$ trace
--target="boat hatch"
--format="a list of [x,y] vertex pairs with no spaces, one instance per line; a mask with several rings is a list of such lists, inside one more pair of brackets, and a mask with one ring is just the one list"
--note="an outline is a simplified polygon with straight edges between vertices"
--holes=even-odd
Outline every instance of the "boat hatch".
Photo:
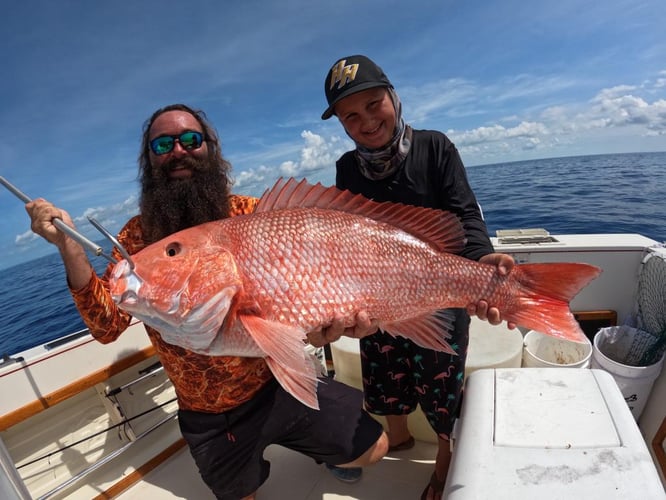
[[541,228],[528,228],[524,229],[497,230],[496,235],[500,244],[527,244],[550,243],[555,243],[559,242],[556,238],[550,235],[549,232]]

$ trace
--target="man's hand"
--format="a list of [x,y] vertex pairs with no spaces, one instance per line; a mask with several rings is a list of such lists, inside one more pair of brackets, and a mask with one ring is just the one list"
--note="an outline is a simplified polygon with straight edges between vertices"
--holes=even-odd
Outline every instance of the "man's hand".
[[[469,304],[466,309],[470,316],[475,315],[482,320],[486,320],[493,325],[499,325],[502,321],[501,313],[498,308],[493,306],[483,299],[475,303]],[[482,257],[479,262],[492,265],[497,267],[497,271],[499,275],[504,276],[508,275],[515,265],[515,261],[510,255],[506,254],[493,253]],[[514,329],[517,325],[510,321],[507,325],[509,329]]]
[[343,318],[340,314],[336,314],[331,324],[327,327],[308,333],[307,338],[312,346],[319,347],[338,340],[342,335],[354,338],[362,338],[376,332],[378,328],[377,322],[370,319],[366,311],[361,311],[357,314],[355,326],[345,327]]
[[56,207],[49,202],[41,198],[38,198],[24,205],[26,210],[31,219],[31,228],[33,232],[42,237],[59,248],[63,248],[69,238],[54,225],[53,220],[56,218],[63,220],[67,225],[75,229],[74,225],[68,213],[65,211]]
[[69,285],[72,289],[77,290],[88,284],[94,271],[88,260],[85,250],[80,244],[58,229],[54,223],[54,219],[59,218],[68,226],[75,230],[74,224],[69,214],[65,211],[56,207],[40,197],[24,205],[26,210],[30,217],[32,231],[58,247],[66,272]]

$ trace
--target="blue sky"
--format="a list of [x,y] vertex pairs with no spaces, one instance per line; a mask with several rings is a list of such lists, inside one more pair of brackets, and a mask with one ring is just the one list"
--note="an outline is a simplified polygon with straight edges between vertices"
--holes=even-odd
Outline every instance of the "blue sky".
[[[285,0],[278,2],[244,0],[105,2],[44,0],[16,2],[0,16],[0,39],[3,52],[0,86],[0,173],[31,197],[45,197],[71,213],[83,234],[100,239],[84,217],[91,214],[114,233],[136,210],[138,152],[142,123],[159,107],[180,101],[205,111],[222,137],[223,154],[233,163],[236,192],[258,195],[278,177],[292,175],[332,184],[335,158],[353,146],[336,120],[320,121],[325,104],[322,79],[336,58],[356,53],[367,54],[383,67],[401,97],[406,121],[416,128],[441,129],[455,142],[467,166],[549,157],[643,151],[666,151],[666,3],[662,0],[630,0],[531,2],[508,0],[473,2],[447,0],[433,1]],[[32,235],[22,203],[0,187],[0,268],[52,252],[55,248]]]

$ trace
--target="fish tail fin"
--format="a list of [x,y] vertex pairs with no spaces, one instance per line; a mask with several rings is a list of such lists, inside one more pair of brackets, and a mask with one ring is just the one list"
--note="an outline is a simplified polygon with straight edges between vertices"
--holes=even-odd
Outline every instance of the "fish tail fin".
[[273,321],[266,320],[257,316],[244,314],[239,314],[238,318],[251,337],[266,355],[266,361],[271,371],[280,385],[294,397],[307,406],[318,410],[317,387],[318,383],[317,372],[314,364],[305,351],[305,333],[299,328]]
[[515,267],[511,274],[518,283],[519,297],[513,302],[513,306],[502,312],[502,316],[506,320],[557,338],[578,342],[588,341],[569,307],[569,303],[580,290],[586,286],[601,273],[601,269],[588,264],[576,263],[538,263],[534,264],[522,264]]

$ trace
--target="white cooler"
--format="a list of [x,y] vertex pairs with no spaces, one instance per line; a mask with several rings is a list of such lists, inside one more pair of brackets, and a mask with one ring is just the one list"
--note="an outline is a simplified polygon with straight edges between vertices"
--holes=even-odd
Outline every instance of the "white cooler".
[[443,498],[449,500],[592,499],[655,500],[666,498],[665,492],[650,454],[633,417],[612,376],[603,370],[548,368],[501,368],[477,370],[466,381],[462,412],[454,433],[454,450]]

